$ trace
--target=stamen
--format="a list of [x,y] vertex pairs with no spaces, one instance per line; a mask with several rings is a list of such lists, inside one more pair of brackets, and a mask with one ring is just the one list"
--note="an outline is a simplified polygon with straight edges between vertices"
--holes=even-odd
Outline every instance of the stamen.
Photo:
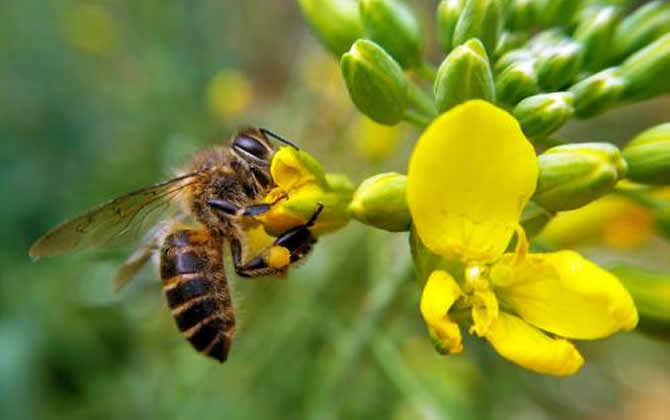
[[518,264],[524,261],[528,253],[529,244],[524,230],[520,225],[516,225],[515,232],[517,236],[517,241],[515,251],[515,263]]

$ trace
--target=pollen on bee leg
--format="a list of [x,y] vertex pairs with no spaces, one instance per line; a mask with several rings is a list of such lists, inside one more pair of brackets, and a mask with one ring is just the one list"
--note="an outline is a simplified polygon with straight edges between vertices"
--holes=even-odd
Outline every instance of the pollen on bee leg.
[[271,267],[277,269],[281,269],[287,267],[290,263],[290,252],[287,248],[280,246],[275,245],[271,247],[268,253],[267,260],[267,264]]

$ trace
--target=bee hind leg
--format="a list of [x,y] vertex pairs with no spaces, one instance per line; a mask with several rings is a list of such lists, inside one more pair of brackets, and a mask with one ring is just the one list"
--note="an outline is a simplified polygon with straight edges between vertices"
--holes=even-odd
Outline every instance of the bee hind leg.
[[[293,228],[286,231],[277,237],[272,246],[255,256],[250,258],[246,263],[242,263],[242,247],[240,241],[236,239],[231,241],[231,250],[233,262],[235,270],[240,276],[247,277],[256,277],[275,274],[281,274],[285,273],[289,266],[303,259],[311,250],[317,240],[310,230],[319,215],[323,209],[323,205],[319,204],[315,212],[306,223]],[[288,250],[288,261],[280,265],[273,263],[271,253],[272,249],[277,247]]]

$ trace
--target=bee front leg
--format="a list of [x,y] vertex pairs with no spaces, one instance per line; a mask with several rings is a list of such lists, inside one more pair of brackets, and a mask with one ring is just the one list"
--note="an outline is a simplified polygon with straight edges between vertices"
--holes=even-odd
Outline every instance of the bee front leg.
[[[299,261],[309,253],[317,240],[310,230],[319,215],[323,209],[323,205],[319,204],[316,211],[305,224],[290,229],[278,236],[271,246],[259,254],[251,258],[245,263],[242,262],[242,247],[240,241],[236,239],[231,241],[231,251],[235,270],[240,276],[247,277],[255,277],[274,274],[281,274],[285,273],[289,266]],[[288,256],[280,255],[288,251]]]
[[208,200],[208,205],[227,214],[235,216],[256,216],[268,212],[272,207],[282,200],[288,197],[286,194],[282,194],[271,203],[264,203],[249,205],[251,206],[240,207],[229,201],[221,199],[212,199]]
[[240,207],[226,200],[212,199],[207,202],[210,206],[227,214],[235,216],[256,216],[265,213],[270,210],[270,209],[274,203],[268,203],[256,204],[244,207]]

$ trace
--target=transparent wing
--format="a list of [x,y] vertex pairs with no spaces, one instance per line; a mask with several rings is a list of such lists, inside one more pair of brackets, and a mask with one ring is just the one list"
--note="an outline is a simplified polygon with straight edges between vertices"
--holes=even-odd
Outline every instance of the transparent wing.
[[135,241],[162,218],[171,217],[179,212],[179,208],[176,204],[176,199],[184,189],[198,181],[200,173],[194,172],[136,191],[103,204],[54,228],[34,243],[29,252],[31,257],[55,256],[78,251],[88,248],[99,248],[126,245]]

